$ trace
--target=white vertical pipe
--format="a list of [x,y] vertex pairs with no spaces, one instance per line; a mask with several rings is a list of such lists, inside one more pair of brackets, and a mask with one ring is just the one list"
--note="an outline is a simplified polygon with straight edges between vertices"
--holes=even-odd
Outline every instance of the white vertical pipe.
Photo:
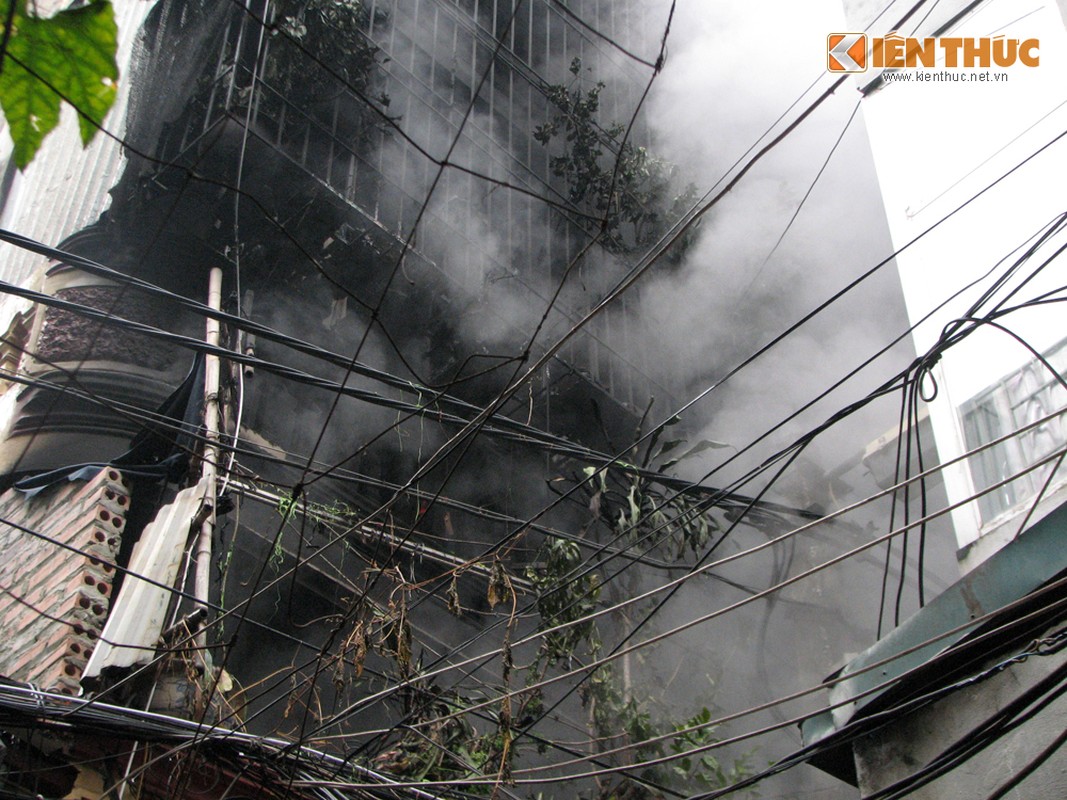
[[[220,379],[220,361],[218,356],[209,353],[205,359],[204,404],[204,424],[206,441],[203,454],[202,477],[209,482],[205,501],[209,506],[209,512],[202,524],[197,544],[194,595],[198,603],[206,609],[209,599],[212,538],[216,523],[217,489],[217,475],[220,409],[219,397]],[[214,266],[210,271],[207,304],[212,310],[221,311],[222,269]],[[206,340],[209,347],[218,348],[220,340],[220,322],[216,319],[208,317],[206,325]],[[196,638],[197,647],[206,647],[206,629],[201,629]]]

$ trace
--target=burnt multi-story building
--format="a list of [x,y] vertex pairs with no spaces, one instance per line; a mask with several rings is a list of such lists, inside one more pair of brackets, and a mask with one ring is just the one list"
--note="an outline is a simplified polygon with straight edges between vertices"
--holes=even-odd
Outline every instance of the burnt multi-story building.
[[[65,695],[93,691],[98,703],[125,703],[263,733],[350,735],[338,749],[371,748],[384,772],[420,777],[395,740],[374,734],[417,712],[445,714],[470,679],[499,683],[512,666],[498,654],[439,681],[413,679],[415,662],[494,647],[533,624],[500,609],[531,600],[542,541],[560,541],[598,559],[618,553],[619,542],[593,543],[600,495],[557,507],[552,482],[610,462],[634,437],[651,402],[672,409],[669,369],[643,350],[629,294],[578,325],[672,223],[670,170],[642,150],[643,130],[630,119],[656,59],[633,58],[645,26],[625,4],[495,0],[331,0],[223,4],[162,0],[152,5],[119,3],[125,66],[120,104],[89,151],[51,141],[25,176],[8,173],[4,218],[35,238],[7,251],[10,292],[26,301],[4,339],[11,370],[11,423],[0,452],[7,483],[5,522],[16,524],[3,544],[23,592],[3,605],[7,626],[28,613],[34,621],[2,667],[6,675]],[[42,785],[56,792],[80,759],[97,757],[113,780],[120,751],[134,763],[136,751],[81,744],[68,747],[69,764],[50,759]],[[38,746],[24,738],[12,744],[11,786],[27,788]],[[177,791],[146,765],[140,788],[149,795]],[[44,572],[72,589],[46,610]],[[204,399],[204,363],[221,359],[221,381]],[[389,681],[402,687],[392,702],[363,704]],[[218,467],[218,482],[197,490],[203,460]],[[201,425],[205,404],[219,406],[219,433]],[[209,303],[211,273],[222,274],[217,303]],[[222,324],[216,340],[205,338],[205,318]],[[502,725],[494,708],[480,725]]]
[[[15,314],[0,348],[10,425],[0,443],[0,626],[14,633],[0,669],[7,772],[0,773],[0,790],[98,796],[379,796],[384,783],[418,784],[389,790],[425,798],[427,794],[505,793],[511,757],[522,750],[525,765],[582,760],[605,775],[555,786],[557,796],[656,797],[679,791],[678,771],[628,770],[630,763],[711,743],[707,728],[719,689],[754,706],[824,668],[821,654],[849,648],[866,632],[856,620],[885,598],[887,578],[915,582],[906,546],[897,567],[887,555],[850,560],[846,579],[818,570],[843,548],[869,542],[874,522],[838,521],[798,538],[772,538],[872,490],[870,472],[889,486],[896,439],[889,435],[860,457],[867,440],[848,444],[855,457],[823,469],[802,458],[775,494],[754,498],[691,484],[671,474],[689,447],[757,459],[742,442],[687,442],[673,418],[686,377],[677,373],[700,362],[701,382],[766,333],[740,306],[725,324],[723,352],[686,359],[687,337],[670,342],[668,356],[647,336],[649,323],[636,309],[645,285],[629,278],[650,268],[671,276],[694,233],[679,223],[693,202],[670,168],[647,149],[649,136],[636,109],[661,61],[661,40],[668,10],[652,4],[581,0],[310,0],[211,4],[195,0],[117,3],[123,72],[116,109],[84,152],[71,125],[53,135],[23,175],[9,167],[0,187],[3,287]],[[589,663],[670,622],[680,605],[694,640],[677,636],[649,659],[626,653],[593,671]],[[882,580],[883,598],[840,603],[827,609],[842,586]],[[741,775],[730,761],[693,761],[703,787]],[[708,561],[752,547],[725,572],[707,569]],[[693,621],[722,612],[725,623],[710,636]],[[890,292],[872,291],[880,314],[893,304]],[[779,398],[788,423],[802,404]],[[689,739],[670,732],[692,723]]]

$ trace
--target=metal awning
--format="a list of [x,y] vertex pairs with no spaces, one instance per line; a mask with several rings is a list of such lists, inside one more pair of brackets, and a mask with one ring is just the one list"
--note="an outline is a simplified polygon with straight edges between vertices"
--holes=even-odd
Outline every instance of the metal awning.
[[[830,745],[838,731],[915,693],[951,683],[972,668],[977,653],[967,643],[983,633],[1005,625],[1009,619],[1038,611],[1066,595],[1063,589],[1001,614],[995,612],[1019,601],[1067,571],[1067,503],[1052,512],[938,596],[904,623],[830,677],[837,680],[829,692],[829,709],[807,719],[800,725],[805,747],[822,742]],[[849,741],[842,741],[835,747],[821,748],[809,763],[855,785],[855,770]],[[984,637],[977,650],[987,658],[1025,636],[1067,614],[1061,610],[1050,617],[1037,615],[1025,630],[1014,630],[992,641]],[[968,627],[967,623],[991,613],[995,616]]]
[[97,678],[104,669],[111,667],[128,667],[151,660],[154,656],[173,592],[170,588],[174,585],[190,529],[202,506],[208,490],[208,481],[202,478],[199,483],[180,492],[170,504],[163,506],[145,529],[132,554],[128,573],[118,594],[113,603],[103,631],[83,674],[83,678]]

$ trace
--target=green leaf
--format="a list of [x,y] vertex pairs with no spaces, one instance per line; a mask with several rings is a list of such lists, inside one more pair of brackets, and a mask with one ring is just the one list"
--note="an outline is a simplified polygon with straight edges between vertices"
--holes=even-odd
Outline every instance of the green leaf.
[[25,13],[24,0],[14,0],[17,4],[10,36],[0,75],[0,103],[8,122],[15,147],[16,164],[21,170],[30,163],[44,139],[58,124],[60,99],[65,99],[79,111],[79,126],[83,145],[90,142],[114,102],[118,72],[115,56],[117,45],[117,28],[110,0],[94,0],[84,7],[62,11],[47,19]]
[[55,128],[59,120],[59,102],[57,96],[39,92],[39,82],[20,67],[9,62],[0,79],[0,105],[3,109],[14,145],[14,158],[19,169],[24,169],[32,160],[46,135]]
[[629,506],[631,514],[631,525],[636,528],[640,521],[641,516],[639,503],[636,498],[637,489],[636,485],[632,485],[629,492],[628,497]]

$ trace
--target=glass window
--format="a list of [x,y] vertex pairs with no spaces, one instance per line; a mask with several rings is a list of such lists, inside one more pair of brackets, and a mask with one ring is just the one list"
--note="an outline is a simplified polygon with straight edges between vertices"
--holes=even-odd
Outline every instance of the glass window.
[[[963,405],[961,412],[966,447],[971,450],[1043,418],[1067,405],[1067,392],[1046,366],[1035,358],[1024,366]],[[968,460],[976,491],[982,491],[1031,466],[1067,441],[1067,425],[1062,417],[1056,417],[992,448],[985,449]],[[1048,464],[1000,487],[978,499],[983,524],[1038,493],[1054,465]],[[1067,339],[1042,355],[1061,376],[1067,371]]]

